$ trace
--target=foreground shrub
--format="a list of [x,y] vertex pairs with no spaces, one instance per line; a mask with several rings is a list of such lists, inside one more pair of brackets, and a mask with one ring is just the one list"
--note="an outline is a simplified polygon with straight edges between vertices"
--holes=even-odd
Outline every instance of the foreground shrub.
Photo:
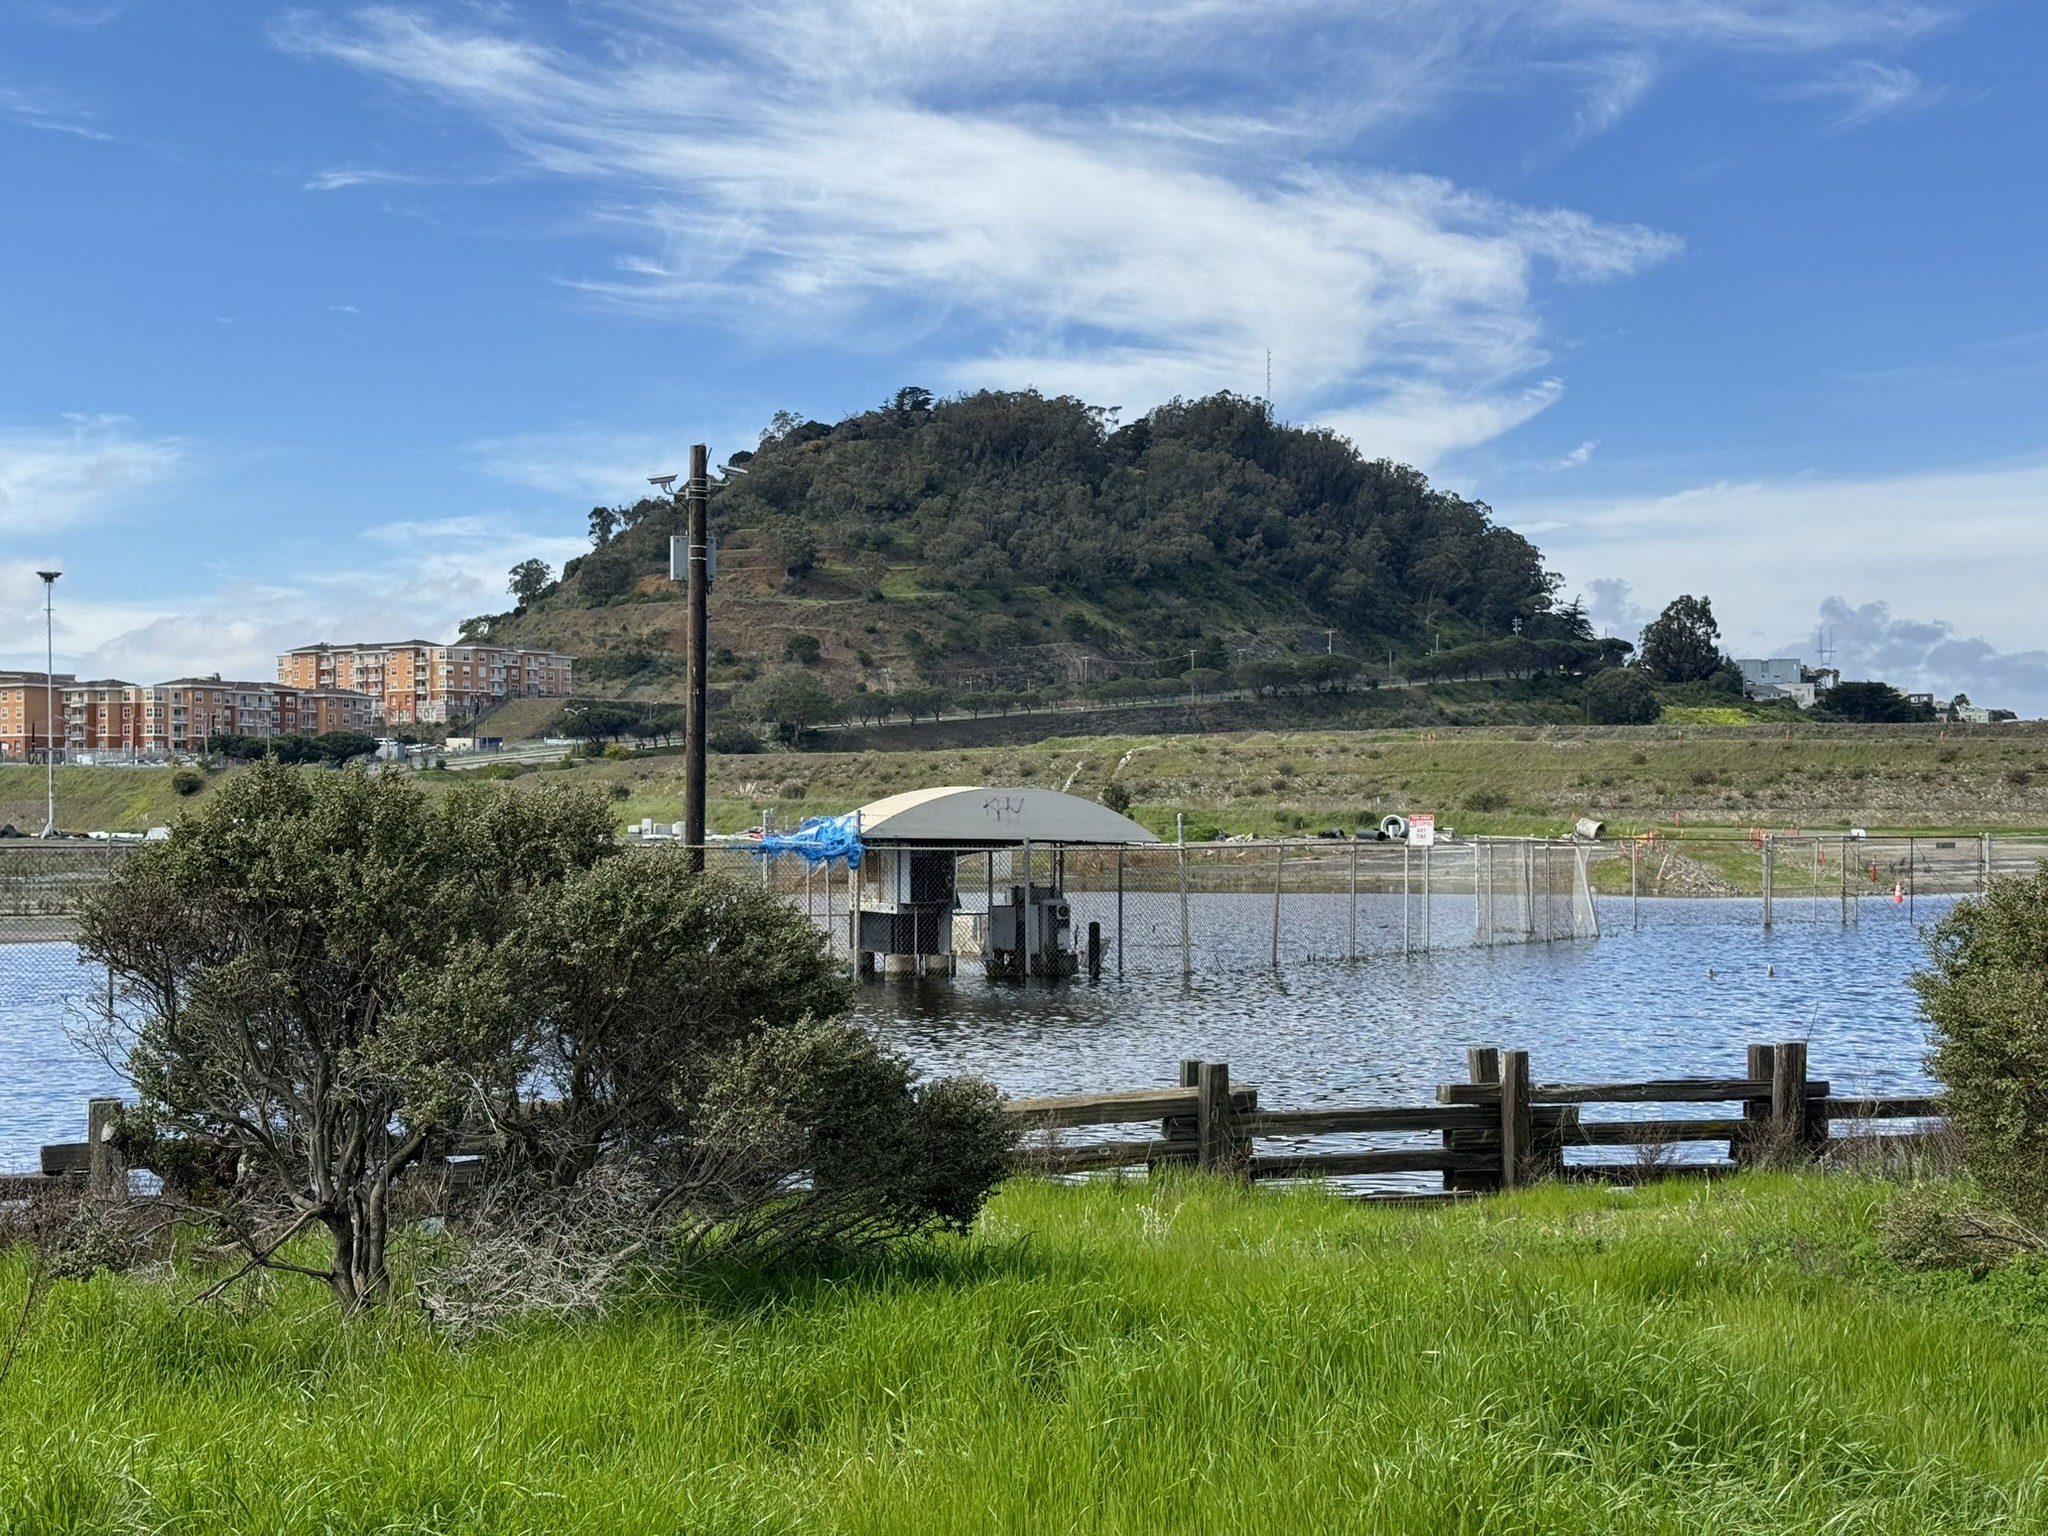
[[81,916],[80,951],[107,969],[127,1006],[101,1021],[105,1052],[123,1063],[140,1100],[123,1133],[131,1157],[163,1173],[174,1196],[259,1263],[271,1263],[293,1233],[323,1227],[333,1242],[325,1280],[343,1306],[358,1307],[385,1294],[393,1187],[462,1116],[474,1084],[495,1081],[516,1066],[506,1038],[439,1008],[434,979],[512,931],[532,895],[613,850],[609,812],[593,798],[551,792],[517,797],[499,785],[463,784],[436,808],[401,778],[352,771],[312,776],[267,760],[225,783],[165,841],[138,852],[87,902]]
[[1963,1143],[1965,1163],[1980,1184],[2033,1230],[2048,1228],[2048,870],[2030,877],[1995,880],[1983,896],[1958,902],[1934,927],[1927,942],[1932,967],[1911,979],[1936,1040],[1929,1067],[1946,1088],[1945,1105]]
[[[267,760],[226,785],[170,836],[125,863],[82,915],[81,950],[108,968],[128,1006],[103,1020],[103,1047],[124,1062],[140,1101],[121,1128],[123,1152],[162,1178],[168,1202],[208,1223],[254,1266],[320,1277],[347,1309],[381,1301],[391,1285],[387,1251],[397,1221],[437,1205],[463,1223],[485,1272],[510,1273],[508,1253],[557,1280],[505,1286],[511,1295],[601,1294],[619,1269],[716,1246],[754,1263],[824,1247],[860,1246],[971,1218],[1007,1166],[1006,1128],[992,1089],[972,1082],[914,1085],[907,1065],[837,1018],[852,1001],[851,979],[807,917],[753,882],[697,873],[666,850],[619,851],[601,796],[466,782],[433,805],[405,780],[353,771],[309,776]],[[487,1147],[488,1197],[446,1209],[443,1154]],[[333,1249],[325,1270],[307,1267],[296,1234],[324,1227]]]

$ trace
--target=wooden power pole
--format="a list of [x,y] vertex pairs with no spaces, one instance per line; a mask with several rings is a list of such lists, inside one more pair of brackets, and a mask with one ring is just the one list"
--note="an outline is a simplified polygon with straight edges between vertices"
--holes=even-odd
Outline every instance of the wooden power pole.
[[687,522],[687,692],[685,734],[685,784],[684,837],[688,866],[694,873],[704,870],[706,832],[708,581],[708,481],[706,444],[695,444],[690,451],[690,469],[686,492]]

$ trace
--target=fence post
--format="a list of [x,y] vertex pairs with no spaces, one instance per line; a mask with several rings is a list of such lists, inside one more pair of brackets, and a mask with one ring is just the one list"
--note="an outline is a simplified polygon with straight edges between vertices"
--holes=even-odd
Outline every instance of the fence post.
[[[1742,1135],[1730,1144],[1730,1158],[1740,1166],[1754,1161],[1756,1142],[1765,1129],[1770,1113],[1770,1099],[1753,1097],[1743,1100],[1741,1107],[1741,1117],[1745,1124]],[[1747,1047],[1745,1075],[1750,1082],[1772,1083],[1774,1077],[1774,1049],[1770,1044],[1752,1043]]]
[[1500,1054],[1501,1088],[1501,1184],[1503,1188],[1517,1187],[1525,1182],[1533,1141],[1533,1121],[1529,1099],[1531,1090],[1528,1051],[1512,1048]]
[[1761,866],[1762,886],[1762,926],[1765,931],[1772,929],[1773,913],[1772,906],[1775,860],[1775,833],[1765,833],[1763,839]]
[[1840,926],[1846,930],[1848,924],[1848,891],[1847,868],[1848,841],[1846,837],[1841,840],[1840,855],[1838,862],[1838,881],[1840,889]]
[[1124,963],[1125,893],[1125,851],[1119,846],[1116,857],[1117,900],[1116,917],[1116,974],[1118,979],[1122,979]]
[[[1498,1049],[1492,1047],[1476,1047],[1467,1049],[1468,1080],[1473,1084],[1497,1084],[1500,1078]],[[1445,1172],[1442,1185],[1448,1190],[1481,1190],[1497,1186],[1497,1175],[1482,1172],[1472,1173]],[[1482,1138],[1483,1132],[1445,1130],[1439,1134],[1445,1151],[1470,1151]]]
[[1403,897],[1402,912],[1402,951],[1405,956],[1413,951],[1410,938],[1411,862],[1411,847],[1404,841],[1402,848]]
[[1210,1171],[1224,1171],[1234,1160],[1228,1063],[1201,1062],[1198,1068],[1196,1130],[1198,1167]]
[[1100,980],[1102,965],[1102,935],[1100,921],[1092,920],[1088,923],[1087,942],[1087,970],[1090,981]]
[[1019,979],[1028,981],[1031,973],[1030,915],[1033,907],[1032,888],[1032,846],[1026,838],[1021,845],[1023,864],[1021,904],[1017,915],[1017,963]]
[[1191,977],[1191,962],[1186,845],[1183,837],[1177,841],[1181,972],[1184,983]]
[[1422,949],[1426,953],[1430,952],[1432,947],[1431,931],[1433,898],[1432,872],[1433,868],[1433,843],[1424,847],[1423,861]]
[[1483,857],[1479,848],[1479,841],[1476,837],[1473,841],[1473,948],[1478,948],[1481,943],[1479,936],[1479,924],[1481,924],[1481,895],[1479,895],[1479,863]]
[[88,1152],[88,1187],[95,1196],[105,1199],[125,1200],[127,1196],[127,1167],[109,1139],[122,1105],[117,1097],[96,1097],[88,1100],[87,1130]]
[[1631,875],[1631,886],[1630,890],[1632,931],[1640,931],[1639,903],[1639,874],[1641,847],[1640,838],[1632,838],[1630,845]]
[[1350,850],[1348,939],[1348,960],[1355,962],[1357,958],[1357,915],[1359,868],[1360,857],[1358,839],[1354,835]]
[[1277,971],[1279,963],[1279,940],[1286,845],[1282,842],[1276,845],[1275,877],[1274,881],[1269,959],[1270,966]]
[[1773,1142],[1787,1158],[1807,1144],[1806,1045],[1802,1042],[1780,1042],[1773,1053],[1772,1089],[1770,1110]]

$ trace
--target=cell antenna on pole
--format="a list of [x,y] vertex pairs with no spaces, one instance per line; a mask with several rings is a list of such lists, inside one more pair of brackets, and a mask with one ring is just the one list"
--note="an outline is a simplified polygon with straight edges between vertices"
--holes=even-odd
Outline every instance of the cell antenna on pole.
[[1270,408],[1272,398],[1272,354],[1269,347],[1266,351],[1265,386],[1265,392],[1264,399]]

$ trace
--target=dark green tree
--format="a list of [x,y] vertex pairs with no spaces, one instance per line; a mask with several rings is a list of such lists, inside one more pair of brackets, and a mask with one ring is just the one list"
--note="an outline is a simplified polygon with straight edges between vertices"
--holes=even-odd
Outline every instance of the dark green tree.
[[1881,681],[1844,681],[1820,694],[1817,699],[1815,713],[1818,717],[1858,723],[1900,723],[1932,720],[1932,705],[1911,700],[1899,690]]
[[1679,684],[1707,680],[1721,667],[1718,627],[1711,610],[1710,598],[1686,595],[1674,599],[1658,617],[1643,629],[1641,645],[1641,663],[1653,678],[1661,682]]
[[545,561],[530,558],[517,564],[510,569],[508,589],[522,609],[539,600],[553,579],[551,569]]
[[773,727],[785,741],[795,741],[813,727],[843,717],[843,708],[823,683],[803,668],[784,668],[747,686],[735,699],[735,708]]
[[1584,689],[1584,706],[1589,723],[1605,725],[1638,725],[1655,723],[1662,712],[1654,686],[1642,670],[1631,667],[1615,667],[1597,673],[1587,680]]
[[630,557],[614,544],[607,544],[583,559],[578,568],[578,584],[586,600],[593,604],[603,603],[623,595],[632,589],[633,581],[633,566]]
[[461,1116],[476,1084],[517,1080],[508,1038],[440,1005],[446,976],[475,970],[539,892],[612,852],[611,814],[598,801],[552,790],[516,797],[502,786],[465,782],[436,805],[398,776],[305,773],[268,760],[225,782],[164,841],[130,858],[85,906],[79,947],[107,970],[125,1003],[104,1022],[139,1099],[126,1128],[135,1150],[257,1263],[293,1268],[280,1254],[285,1236],[312,1227],[331,1237],[329,1267],[316,1273],[347,1309],[378,1302],[388,1289],[387,1251],[394,1185]]
[[594,547],[600,549],[610,545],[618,526],[619,516],[615,510],[606,506],[593,507],[589,515],[589,533]]
[[1995,880],[1984,895],[1956,903],[1927,937],[1931,967],[1911,979],[1935,1038],[1929,1069],[1946,1086],[1945,1107],[1960,1136],[1966,1162],[1979,1181],[2038,1232],[2048,1229],[2048,871]]

